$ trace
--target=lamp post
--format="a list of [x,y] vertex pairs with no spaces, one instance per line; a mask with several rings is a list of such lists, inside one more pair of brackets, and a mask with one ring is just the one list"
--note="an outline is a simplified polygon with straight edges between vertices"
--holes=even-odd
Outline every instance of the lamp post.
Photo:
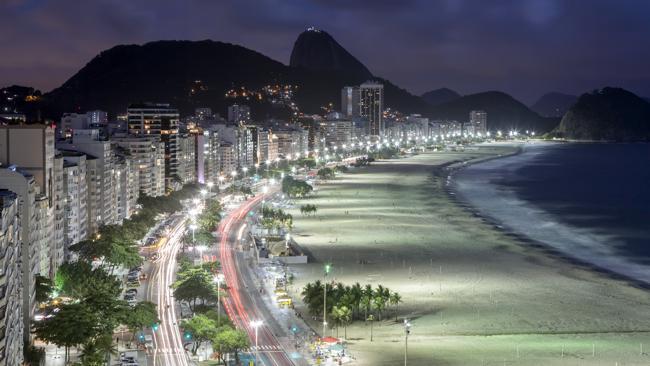
[[325,279],[324,284],[324,299],[323,320],[323,332],[322,336],[325,337],[326,331],[327,322],[326,318],[327,312],[326,302],[327,296],[327,283],[326,278],[329,273],[331,269],[331,265],[330,264],[326,264],[324,270],[324,275]]
[[217,310],[218,318],[218,322],[219,326],[221,326],[220,319],[220,291],[221,287],[220,286],[223,280],[223,274],[217,274],[214,278],[214,282],[218,283],[217,284],[217,288],[218,306],[218,312]]
[[254,320],[250,322],[250,325],[254,328],[255,336],[255,365],[259,364],[258,363],[258,351],[259,353],[258,346],[258,328],[264,323],[260,320]]
[[199,251],[200,259],[200,263],[203,264],[203,259],[202,255],[203,251],[207,248],[203,245],[200,245],[195,248]]
[[212,192],[212,188],[214,185],[215,184],[211,181],[208,181],[206,184],[209,190],[210,195]]
[[197,227],[197,225],[193,224],[192,224],[191,223],[190,228],[192,231],[192,242],[195,243],[195,231]]
[[408,346],[408,337],[410,333],[410,329],[411,325],[408,319],[404,319],[405,342],[404,357],[404,366],[407,366]]

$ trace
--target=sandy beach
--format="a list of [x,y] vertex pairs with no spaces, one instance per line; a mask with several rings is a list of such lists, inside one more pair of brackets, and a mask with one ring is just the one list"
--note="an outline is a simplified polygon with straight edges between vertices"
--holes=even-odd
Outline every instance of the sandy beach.
[[[292,287],[294,299],[298,299],[300,290],[306,283],[323,277],[323,263],[332,262],[332,278],[346,284],[380,284],[400,293],[403,298],[396,323],[394,313],[390,311],[384,321],[374,323],[374,342],[369,341],[369,325],[358,321],[348,328],[349,348],[360,365],[403,365],[403,332],[401,317],[411,318],[412,331],[409,341],[409,365],[616,365],[640,365],[650,363],[650,358],[641,348],[650,346],[650,293],[547,252],[509,235],[457,203],[444,189],[445,177],[434,173],[439,167],[452,162],[485,159],[514,152],[511,146],[487,146],[464,152],[433,152],[400,159],[383,161],[339,175],[336,179],[318,185],[314,197],[297,201],[293,213],[295,226],[293,236],[300,245],[313,256],[313,263],[291,266],[297,277]],[[315,204],[318,210],[316,216],[302,216],[298,209],[300,204]],[[298,303],[298,309],[305,315],[307,310]],[[313,320],[312,327],[320,329],[318,322]]]

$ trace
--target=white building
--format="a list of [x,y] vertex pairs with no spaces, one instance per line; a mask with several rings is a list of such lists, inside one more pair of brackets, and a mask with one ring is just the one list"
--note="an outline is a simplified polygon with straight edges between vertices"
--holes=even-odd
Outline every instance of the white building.
[[118,224],[122,221],[118,216],[116,186],[115,153],[110,142],[100,138],[98,129],[74,130],[71,143],[61,143],[57,146],[60,150],[75,151],[87,154],[87,176],[86,180],[88,184],[88,225],[89,235],[97,232],[100,226],[105,225]]
[[480,110],[475,110],[470,112],[469,125],[472,129],[472,134],[479,134],[484,137],[487,133],[487,112]]
[[222,141],[220,144],[219,149],[220,175],[226,178],[230,178],[232,172],[237,170],[237,155],[235,147],[231,143]]
[[20,209],[19,196],[9,190],[0,190],[0,249],[2,254],[0,264],[0,270],[2,274],[0,278],[0,286],[3,290],[0,300],[0,309],[4,309],[0,314],[0,350],[0,365],[18,366],[23,364],[23,322],[22,301],[23,297],[22,274],[20,266],[21,242]]
[[360,98],[359,87],[353,86],[344,86],[341,91],[341,110],[342,114],[346,117],[358,117],[360,112],[359,106]]
[[150,137],[124,137],[115,136],[111,141],[127,151],[138,169],[138,180],[139,194],[154,197],[160,196],[165,194],[165,148],[159,137],[152,136]]
[[73,151],[64,151],[62,154],[64,159],[63,172],[64,200],[64,235],[65,257],[69,259],[69,247],[74,244],[86,239],[88,235],[88,215],[87,211],[88,197],[88,186],[86,180],[87,175],[86,168],[86,154]]
[[350,120],[342,119],[338,113],[331,113],[326,120],[319,121],[319,127],[321,134],[321,138],[325,139],[326,146],[349,144],[352,140],[354,131],[353,126],[353,122]]
[[197,180],[199,183],[204,184],[211,182],[215,184],[218,182],[220,173],[220,139],[217,129],[212,127],[207,127],[195,135],[196,140],[195,145],[196,150],[195,155]]
[[14,164],[0,170],[0,189],[11,191],[18,196],[18,212],[20,224],[20,234],[18,240],[20,244],[21,286],[23,290],[22,301],[23,339],[28,341],[30,337],[30,324],[35,308],[35,276],[41,272],[41,253],[42,243],[47,234],[42,231],[51,231],[50,228],[44,227],[44,223],[38,221],[44,218],[38,206],[44,202],[37,204],[37,197],[41,196],[39,187],[34,177],[30,173],[20,170]]
[[67,139],[72,137],[74,130],[83,129],[104,128],[107,126],[108,122],[107,112],[97,110],[84,113],[65,113],[61,118],[60,123],[57,127],[57,137]]
[[180,177],[183,185],[197,181],[196,172],[196,139],[194,135],[186,134],[180,134],[178,138],[178,152],[177,156],[179,177]]

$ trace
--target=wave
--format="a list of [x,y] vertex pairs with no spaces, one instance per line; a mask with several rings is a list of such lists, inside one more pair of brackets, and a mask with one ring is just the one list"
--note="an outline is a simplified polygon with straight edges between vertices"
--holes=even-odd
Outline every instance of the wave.
[[473,207],[483,215],[498,223],[504,228],[517,234],[522,235],[535,242],[541,243],[575,259],[650,285],[650,267],[630,260],[614,249],[625,245],[618,237],[604,233],[602,229],[578,227],[566,223],[557,215],[519,197],[514,190],[501,183],[505,176],[516,176],[516,171],[547,151],[549,144],[525,146],[520,154],[471,165],[455,173],[450,180],[450,185],[457,197]]

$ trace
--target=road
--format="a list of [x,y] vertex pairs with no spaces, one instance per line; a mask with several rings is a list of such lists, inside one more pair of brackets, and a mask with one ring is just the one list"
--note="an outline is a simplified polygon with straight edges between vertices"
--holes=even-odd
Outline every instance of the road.
[[175,275],[177,254],[182,245],[182,239],[185,228],[185,221],[181,215],[177,215],[174,227],[169,235],[169,239],[163,246],[158,249],[159,257],[153,262],[146,299],[157,304],[158,314],[160,321],[159,329],[153,332],[154,347],[149,359],[149,365],[174,366],[189,366],[189,361],[183,346],[183,340],[179,330],[176,304],[172,296],[171,286],[174,281]]
[[[273,366],[293,366],[294,364],[276,336],[279,332],[278,326],[273,317],[257,294],[258,286],[251,277],[249,271],[241,267],[246,265],[245,261],[237,250],[236,245],[244,230],[246,216],[254,208],[261,203],[262,199],[269,195],[259,195],[241,205],[230,213],[220,224],[218,230],[220,237],[219,256],[225,278],[225,282],[228,286],[228,296],[222,299],[223,305],[229,317],[238,328],[246,331],[250,336],[253,352],[257,351],[260,365]],[[261,320],[265,323],[258,328],[258,347],[255,349],[255,329],[249,324],[255,320]]]

